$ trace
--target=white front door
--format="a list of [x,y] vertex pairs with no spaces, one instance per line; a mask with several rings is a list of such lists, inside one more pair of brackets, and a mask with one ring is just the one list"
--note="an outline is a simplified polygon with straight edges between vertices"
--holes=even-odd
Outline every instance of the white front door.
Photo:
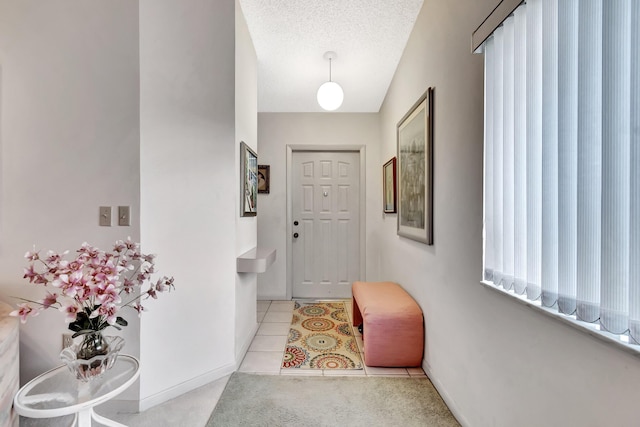
[[351,298],[351,283],[359,278],[360,266],[360,152],[313,152],[297,151],[292,154],[292,244],[292,274],[293,280],[292,293],[294,298]]

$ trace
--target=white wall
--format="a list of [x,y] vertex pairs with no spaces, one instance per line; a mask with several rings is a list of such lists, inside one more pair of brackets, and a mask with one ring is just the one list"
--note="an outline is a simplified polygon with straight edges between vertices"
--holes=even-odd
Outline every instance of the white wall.
[[[138,12],[137,3],[126,0],[91,2],[80,0],[57,0],[44,2],[36,0],[0,0],[0,169],[0,298],[14,306],[17,297],[41,299],[44,291],[22,279],[22,270],[26,265],[23,255],[35,245],[41,250],[74,251],[85,241],[103,249],[110,249],[116,239],[140,238],[139,217],[139,151]],[[21,383],[59,364],[63,333],[68,331],[61,312],[48,310],[21,326]],[[131,205],[133,224],[129,227],[112,227],[98,227],[98,207],[103,206]],[[133,310],[122,314],[131,324],[122,332],[126,340],[125,352],[138,356],[138,318]]]
[[478,2],[426,0],[381,111],[381,160],[395,155],[396,123],[429,86],[435,86],[435,133],[434,246],[427,246],[396,236],[396,217],[388,216],[383,222],[380,246],[381,278],[399,281],[418,301],[426,316],[425,369],[463,424],[473,426],[629,426],[638,424],[636,407],[640,396],[640,360],[480,286],[482,253],[483,61],[482,56],[470,54],[470,35],[498,1],[484,0]]
[[235,0],[197,0],[186,2],[170,0],[140,0],[141,158],[141,239],[145,249],[158,254],[157,266],[163,273],[174,275],[176,290],[170,295],[163,295],[143,317],[141,328],[141,409],[147,407],[230,372],[235,368],[234,344],[236,283],[235,262],[236,232],[236,205],[238,198],[235,126]]
[[366,147],[366,217],[367,229],[365,238],[366,242],[366,276],[377,277],[377,225],[382,215],[381,188],[381,172],[382,164],[379,152],[380,142],[378,114],[370,113],[362,114],[342,113],[259,113],[258,118],[258,132],[260,139],[259,163],[270,165],[270,194],[259,194],[258,203],[258,242],[260,246],[273,248],[277,250],[276,262],[265,272],[258,276],[258,298],[263,300],[274,299],[285,299],[287,295],[287,272],[286,245],[287,241],[286,206],[286,151],[288,145],[354,145]]
[[[236,255],[240,255],[257,245],[257,217],[240,217],[240,141],[243,141],[259,154],[257,140],[257,59],[254,47],[238,0],[236,0],[236,58],[235,71],[236,75],[235,88],[235,105],[236,141],[235,153],[237,201],[235,205],[236,231],[237,238],[236,245]],[[256,274],[242,273],[236,275],[236,294],[235,305],[236,309],[235,352],[237,364],[241,362],[257,329],[257,278]]]
[[[127,341],[125,352],[140,357],[143,366],[140,384],[129,389],[123,398],[135,400],[140,396],[142,409],[232,372],[255,327],[256,277],[240,278],[235,272],[235,252],[256,243],[256,221],[238,221],[238,137],[257,145],[256,59],[244,20],[238,8],[238,47],[236,51],[236,0],[202,0],[186,3],[158,0],[91,2],[76,0],[33,1],[0,0],[0,236],[0,299],[15,305],[15,296],[38,300],[44,294],[21,278],[25,252],[34,245],[45,250],[75,250],[84,240],[106,250],[117,240],[129,236],[142,243],[143,251],[157,254],[158,273],[176,276],[176,291],[149,302],[141,324],[135,312],[123,313],[130,324],[122,333]],[[21,383],[60,363],[58,356],[66,326],[59,312],[46,311],[21,328]],[[132,207],[132,227],[98,227],[98,207],[105,205],[115,208],[124,204]],[[236,70],[241,101],[236,104]]]

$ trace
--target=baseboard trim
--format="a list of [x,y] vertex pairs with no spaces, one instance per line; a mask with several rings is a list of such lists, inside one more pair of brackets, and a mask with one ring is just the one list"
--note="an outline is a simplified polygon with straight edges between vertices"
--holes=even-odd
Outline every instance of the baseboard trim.
[[260,301],[285,301],[290,300],[292,299],[287,299],[285,295],[258,295],[257,300]]
[[259,328],[260,324],[256,323],[251,333],[247,337],[236,355],[236,362],[235,369],[238,370],[251,344]]
[[158,393],[140,400],[138,411],[141,412],[184,394],[209,383],[231,374],[236,370],[236,363],[228,364],[177,385]]
[[459,423],[464,427],[468,427],[471,425],[467,420],[461,413],[454,399],[447,393],[446,389],[436,375],[434,374],[429,365],[426,361],[423,361],[422,367],[425,372],[451,412]]

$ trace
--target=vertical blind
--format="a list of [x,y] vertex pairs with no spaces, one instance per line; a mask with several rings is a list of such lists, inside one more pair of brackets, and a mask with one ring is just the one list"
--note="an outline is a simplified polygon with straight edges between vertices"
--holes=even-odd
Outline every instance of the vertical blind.
[[586,322],[598,322],[602,329],[617,334],[629,334],[632,343],[640,343],[640,0],[529,0],[517,8],[484,43],[485,76],[484,231],[484,280]]

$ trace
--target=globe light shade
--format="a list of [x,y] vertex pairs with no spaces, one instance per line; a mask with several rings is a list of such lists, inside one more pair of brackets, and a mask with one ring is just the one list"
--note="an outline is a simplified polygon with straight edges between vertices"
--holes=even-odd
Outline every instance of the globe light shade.
[[335,110],[340,107],[343,101],[344,97],[343,89],[341,87],[338,83],[332,81],[328,81],[321,85],[317,93],[317,100],[319,104],[324,110],[331,111]]

